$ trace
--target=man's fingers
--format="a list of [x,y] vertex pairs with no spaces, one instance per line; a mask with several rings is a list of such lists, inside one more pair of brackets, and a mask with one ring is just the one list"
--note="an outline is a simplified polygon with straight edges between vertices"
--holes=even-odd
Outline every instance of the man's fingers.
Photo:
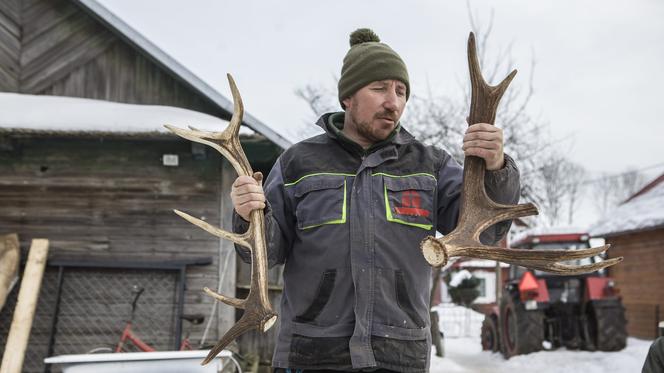
[[258,209],[263,209],[266,207],[265,202],[259,201],[250,201],[245,203],[244,203],[237,206],[236,209],[240,215],[246,214],[247,215],[252,211]]
[[485,140],[487,141],[502,140],[502,134],[499,132],[490,132],[483,131],[479,132],[470,132],[465,134],[463,139],[464,141],[477,140]]
[[462,148],[462,150],[464,150],[472,148],[478,148],[498,150],[501,148],[500,143],[490,141],[478,140],[475,140],[471,141],[464,141]]
[[233,183],[232,186],[236,188],[246,184],[253,185],[258,185],[258,182],[252,177],[243,175],[238,177]]
[[243,195],[249,193],[263,193],[263,190],[261,186],[253,184],[245,184],[239,187],[233,188],[232,187],[231,194],[234,195],[238,196]]
[[471,125],[467,128],[466,133],[481,131],[491,132],[495,132],[500,130],[501,129],[493,125],[486,123],[476,123]]
[[250,201],[255,201],[264,202],[265,200],[264,194],[260,193],[247,193],[236,197],[235,199],[236,205],[240,205]]
[[259,184],[257,185],[262,185],[263,177],[263,176],[262,172],[258,171],[253,173],[253,177],[256,181]]
[[464,149],[464,154],[467,156],[476,156],[484,159],[487,160],[497,156],[497,155],[494,151],[487,149],[482,148],[478,148],[474,148]]

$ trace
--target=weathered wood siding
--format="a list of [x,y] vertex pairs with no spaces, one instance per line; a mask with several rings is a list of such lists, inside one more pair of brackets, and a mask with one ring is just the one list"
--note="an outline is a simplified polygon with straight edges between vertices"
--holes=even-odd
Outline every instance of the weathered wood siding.
[[[204,160],[194,160],[191,155],[191,143],[184,141],[145,141],[43,138],[18,140],[12,152],[0,152],[0,233],[17,232],[24,249],[32,238],[44,237],[50,239],[52,256],[76,256],[88,258],[116,258],[125,260],[150,258],[154,260],[206,256],[213,258],[213,265],[189,268],[184,313],[209,313],[212,300],[200,292],[204,286],[215,287],[218,281],[218,262],[220,243],[217,238],[191,225],[172,212],[174,207],[202,217],[215,226],[220,224],[221,186],[221,159],[214,156]],[[162,166],[162,157],[165,153],[179,155],[180,163],[178,167]],[[234,285],[234,277],[227,277],[226,281]],[[215,339],[217,331],[214,327],[210,338]]]
[[228,119],[226,114],[195,91],[181,79],[174,76],[103,25],[70,0],[2,0],[0,4],[0,91],[92,98],[126,103],[167,105],[191,109]]
[[[605,239],[611,246],[609,253],[610,257],[624,256],[624,262],[610,268],[610,274],[616,281],[626,307],[626,314],[628,321],[628,331],[630,335],[643,338],[655,338],[656,322],[664,320],[664,270],[664,229],[643,232],[612,237]],[[659,308],[659,320],[657,318]]]
[[[221,292],[232,296],[244,288],[235,288],[236,263],[232,244],[222,241],[187,223],[172,213],[174,207],[229,229],[232,209],[228,193],[236,172],[216,154],[210,154],[207,161],[192,160],[190,143],[182,140],[157,141],[66,138],[53,134],[48,138],[0,140],[0,232],[18,232],[24,246],[33,236],[50,238],[53,255],[66,253],[88,257],[157,258],[173,258],[185,255],[214,257],[213,265],[188,270],[185,313],[209,313],[212,301],[198,290],[204,286],[216,288],[221,277]],[[112,31],[74,2],[67,0],[1,0],[0,5],[0,91],[79,97],[138,104],[166,105],[190,109],[228,119],[229,115],[172,73]],[[274,144],[267,144],[263,138],[242,142],[254,147],[248,154],[253,167],[266,175],[279,151]],[[207,341],[215,340],[234,323],[236,313],[232,307],[219,305]],[[246,337],[241,348],[246,353],[258,348],[263,362],[270,359],[275,327],[268,338]],[[180,154],[180,166],[172,168],[161,166],[161,157],[163,153]],[[204,329],[202,325],[194,329],[193,336],[196,342]],[[278,309],[279,291],[272,293],[274,308]],[[239,269],[243,284],[248,282],[248,274]],[[272,274],[273,285],[280,286],[276,274]]]

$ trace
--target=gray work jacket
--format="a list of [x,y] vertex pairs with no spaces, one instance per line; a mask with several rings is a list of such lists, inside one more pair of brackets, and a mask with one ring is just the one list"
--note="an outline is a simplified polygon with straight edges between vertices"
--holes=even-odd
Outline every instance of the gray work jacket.
[[[447,235],[455,227],[459,210],[462,169],[447,152],[422,144],[402,128],[388,144],[365,156],[353,152],[327,128],[327,113],[318,122],[327,132],[301,142],[286,150],[278,159],[265,182],[264,189],[269,206],[266,215],[269,265],[284,264],[284,287],[280,310],[280,326],[273,362],[274,367],[288,368],[344,370],[382,368],[405,372],[428,372],[431,341],[429,307],[432,273],[419,248],[421,240],[437,231]],[[485,173],[485,185],[489,196],[499,203],[517,203],[519,193],[519,175],[512,159],[507,156],[504,169]],[[509,229],[508,221],[492,227],[481,236],[484,242],[495,241]],[[237,233],[246,230],[247,223],[236,214],[234,228]],[[248,252],[238,246],[237,251],[245,261],[251,260]]]

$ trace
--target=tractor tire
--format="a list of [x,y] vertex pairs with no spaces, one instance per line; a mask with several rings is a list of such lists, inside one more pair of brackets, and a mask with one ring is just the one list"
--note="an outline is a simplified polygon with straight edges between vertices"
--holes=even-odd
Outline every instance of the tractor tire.
[[542,311],[538,310],[526,310],[524,304],[515,299],[510,294],[506,294],[501,298],[500,315],[500,319],[501,351],[504,357],[508,359],[513,356],[539,351],[543,349],[544,333],[544,315]]
[[593,301],[588,304],[587,309],[587,319],[590,342],[596,350],[603,351],[618,351],[624,349],[626,345],[627,332],[626,327],[627,321],[625,317],[624,307],[619,300],[603,300],[601,301]]
[[500,336],[498,326],[497,317],[494,315],[487,315],[484,320],[482,324],[481,331],[481,337],[482,349],[486,351],[496,352],[500,351]]

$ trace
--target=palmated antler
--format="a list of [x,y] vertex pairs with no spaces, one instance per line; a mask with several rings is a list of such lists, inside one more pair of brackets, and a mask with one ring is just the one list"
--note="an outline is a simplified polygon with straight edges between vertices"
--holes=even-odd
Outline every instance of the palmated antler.
[[[479,239],[481,232],[498,222],[510,219],[537,214],[537,209],[532,203],[516,205],[505,205],[494,202],[487,196],[484,186],[485,163],[483,159],[473,156],[466,156],[464,162],[464,178],[461,199],[460,217],[456,228],[449,234],[439,239],[428,237],[420,244],[426,261],[434,267],[444,266],[451,257],[459,256],[494,260],[559,274],[575,274],[591,272],[622,262],[622,257],[611,259],[588,265],[568,265],[560,262],[591,257],[608,249],[610,245],[578,250],[531,250],[509,249],[481,244]],[[472,90],[471,105],[468,124],[481,123],[493,124],[498,104],[503,94],[516,73],[515,69],[498,86],[489,86],[482,77],[476,50],[474,35],[471,31],[468,42],[468,59]]]
[[[251,285],[247,298],[241,299],[223,296],[207,288],[203,290],[210,296],[222,302],[237,308],[244,309],[244,313],[240,320],[230,329],[226,333],[214,347],[202,363],[203,366],[208,363],[236,338],[249,330],[256,329],[266,332],[276,321],[277,315],[272,309],[268,297],[267,258],[263,210],[252,210],[250,217],[250,225],[247,231],[242,234],[228,232],[175,209],[174,212],[191,223],[216,236],[224,238],[250,249],[252,258]],[[232,77],[229,73],[228,78],[234,102],[234,112],[228,127],[222,132],[210,132],[198,130],[192,127],[188,130],[166,125],[169,130],[182,137],[192,141],[208,145],[215,149],[229,161],[238,174],[254,177],[259,183],[263,180],[258,174],[254,174],[240,143],[239,136],[239,129],[242,121],[244,110],[240,94]]]

